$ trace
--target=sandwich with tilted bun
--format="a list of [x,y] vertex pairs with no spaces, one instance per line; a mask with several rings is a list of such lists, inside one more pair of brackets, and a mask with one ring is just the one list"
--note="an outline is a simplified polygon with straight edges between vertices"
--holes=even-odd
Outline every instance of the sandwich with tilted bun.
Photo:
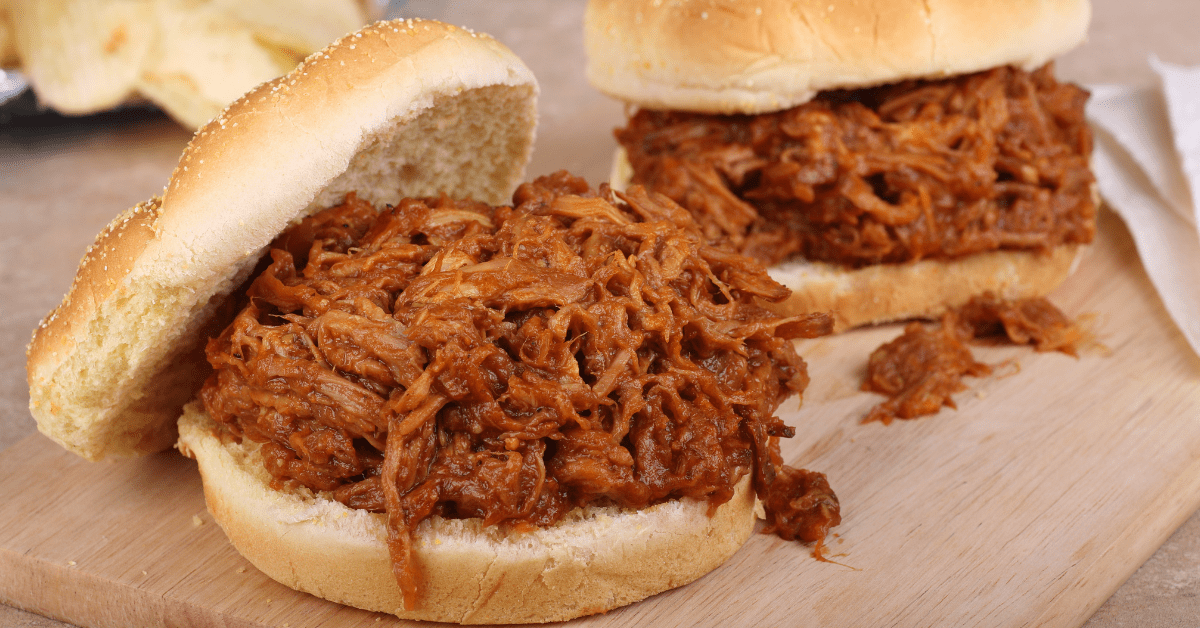
[[698,224],[679,205],[634,186],[622,193],[558,172],[520,185],[535,131],[537,82],[519,58],[487,36],[430,21],[381,22],[337,41],[282,77],[250,91],[195,134],[163,194],[119,216],[88,250],[71,291],[35,332],[27,357],[31,408],[42,432],[88,460],[137,455],[175,446],[197,460],[209,509],[239,552],[272,579],[333,601],[407,618],[462,623],[548,622],[602,612],[690,582],[720,565],[749,538],[761,499],[770,531],[818,545],[839,518],[838,503],[823,475],[783,465],[777,440],[795,433],[774,414],[782,401],[807,387],[807,371],[791,340],[830,332],[825,315],[781,317],[760,306],[788,296],[757,261],[706,244]]

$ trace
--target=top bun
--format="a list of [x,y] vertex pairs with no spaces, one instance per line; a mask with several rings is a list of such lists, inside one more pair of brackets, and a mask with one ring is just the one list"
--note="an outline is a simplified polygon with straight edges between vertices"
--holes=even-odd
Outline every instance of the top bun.
[[176,420],[209,371],[203,354],[204,338],[218,332],[230,315],[224,299],[245,280],[277,234],[302,217],[341,201],[351,190],[379,207],[407,196],[450,195],[501,204],[522,179],[532,148],[536,117],[537,84],[531,72],[512,52],[491,38],[437,22],[412,20],[377,23],[310,56],[291,73],[253,89],[198,131],[181,158],[163,195],[126,212],[112,222],[86,253],[70,292],[34,333],[27,364],[31,411],[43,433],[87,459],[136,455],[168,448],[176,441]]
[[709,113],[761,113],[785,109],[806,102],[821,90],[864,87],[917,78],[936,78],[1010,64],[1032,70],[1083,41],[1090,18],[1090,3],[1086,0],[589,0],[585,18],[585,43],[588,56],[587,78],[598,89],[614,97],[651,109],[678,109]]

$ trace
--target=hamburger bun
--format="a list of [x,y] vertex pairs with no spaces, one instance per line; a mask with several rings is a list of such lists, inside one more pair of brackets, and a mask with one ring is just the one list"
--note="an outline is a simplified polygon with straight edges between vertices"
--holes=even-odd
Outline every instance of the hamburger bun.
[[510,51],[491,38],[432,21],[378,23],[342,39],[308,58],[291,73],[255,88],[198,131],[182,155],[162,196],[134,207],[115,219],[86,252],[74,282],[62,303],[36,329],[26,357],[31,409],[41,432],[88,460],[138,455],[168,448],[175,442],[175,423],[185,402],[194,395],[209,369],[202,353],[204,340],[225,325],[221,309],[226,297],[245,280],[276,235],[301,218],[341,200],[350,190],[379,207],[407,196],[428,196],[447,192],[495,204],[504,202],[522,178],[532,148],[536,117],[537,83],[528,68]]
[[415,553],[423,565],[422,599],[419,608],[405,611],[403,597],[393,575],[386,545],[386,515],[353,509],[304,489],[286,492],[273,490],[257,448],[220,440],[214,433],[216,425],[197,404],[190,404],[180,420],[180,449],[198,461],[208,508],[239,552],[265,574],[288,586],[330,600],[368,610],[391,613],[404,618],[465,624],[551,622],[607,611],[698,579],[730,558],[753,532],[755,498],[747,475],[741,480],[732,499],[708,516],[708,502],[688,499],[665,502],[643,510],[597,507],[575,510],[553,527],[522,533],[483,524],[479,519],[454,520],[434,517],[425,521],[415,530]]
[[1090,19],[1089,0],[865,0],[833,3],[826,0],[755,0],[747,3],[704,0],[589,0],[585,16],[585,42],[588,80],[600,91],[640,107],[714,113],[761,113],[789,108],[807,101],[821,90],[864,87],[916,78],[938,78],[1005,65],[1034,69],[1082,42]]
[[233,318],[231,294],[244,284],[276,236],[303,217],[337,203],[351,190],[378,207],[405,197],[450,194],[501,205],[522,178],[533,142],[537,85],[529,70],[508,50],[490,38],[432,21],[382,22],[344,38],[312,56],[291,73],[250,91],[197,133],[182,156],[163,195],[124,212],[96,239],[63,303],[37,328],[27,354],[31,409],[43,434],[90,460],[144,454],[176,445],[199,463],[209,510],[238,550],[267,575],[291,587],[338,602],[408,618],[467,623],[556,621],[607,610],[694,580],[722,563],[744,543],[755,526],[755,497],[745,476],[731,499],[711,513],[708,500],[674,500],[642,510],[595,507],[574,510],[555,526],[530,532],[483,526],[481,520],[425,520],[416,531],[413,546],[423,565],[421,604],[407,611],[387,550],[386,516],[353,509],[306,488],[275,490],[255,444],[220,437],[215,423],[192,398],[209,372],[203,345]]

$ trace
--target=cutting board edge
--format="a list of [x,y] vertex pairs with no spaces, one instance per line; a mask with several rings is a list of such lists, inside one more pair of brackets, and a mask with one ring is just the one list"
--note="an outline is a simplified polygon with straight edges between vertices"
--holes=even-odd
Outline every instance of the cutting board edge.
[[[1077,576],[1053,597],[1045,609],[1029,625],[1045,628],[1077,628],[1083,625],[1190,517],[1200,509],[1200,458],[1195,458],[1185,471],[1160,489],[1151,509],[1147,508],[1124,529],[1102,553],[1085,565],[1077,564],[1072,570]],[[1092,584],[1093,590],[1086,589],[1089,582],[1095,583],[1097,573],[1108,574],[1115,573],[1119,577],[1112,577],[1103,585]],[[1173,512],[1171,517],[1157,516],[1162,512]],[[1167,508],[1173,503],[1178,503],[1179,507]]]
[[41,558],[25,556],[8,548],[0,547],[0,603],[29,612],[87,628],[126,628],[130,626],[154,626],[171,625],[182,626],[211,625],[203,618],[211,618],[224,628],[267,628],[267,624],[243,621],[232,615],[214,613],[211,609],[147,589],[100,577],[69,565],[64,566]]

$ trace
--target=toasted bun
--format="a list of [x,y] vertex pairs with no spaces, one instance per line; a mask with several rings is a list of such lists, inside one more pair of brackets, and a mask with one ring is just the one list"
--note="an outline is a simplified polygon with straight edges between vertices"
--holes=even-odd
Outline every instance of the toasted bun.
[[[765,307],[785,316],[819,312],[831,312],[836,332],[864,325],[918,318],[934,318],[969,301],[972,296],[991,291],[1002,298],[1015,299],[1046,296],[1073,272],[1085,247],[1065,244],[1048,252],[1002,250],[980,253],[950,260],[928,260],[899,264],[882,264],[853,269],[834,264],[801,260],[791,260],[768,269],[771,277],[792,291],[792,295],[781,303],[763,303]],[[624,149],[618,148],[614,157],[609,183],[614,189],[623,190],[631,183],[633,171]]]
[[732,498],[709,517],[707,501],[674,500],[643,510],[592,507],[574,511],[553,527],[525,534],[481,525],[481,521],[431,518],[416,528],[416,555],[423,568],[421,607],[407,612],[392,572],[386,544],[386,516],[353,509],[304,489],[290,492],[274,491],[257,448],[220,440],[214,433],[216,425],[197,404],[189,404],[180,422],[179,449],[199,462],[208,508],[239,552],[264,573],[283,584],[334,601],[369,610],[396,614],[403,618],[463,623],[524,623],[558,621],[609,610],[695,580],[720,565],[744,543],[753,530],[755,497],[744,477]]
[[168,448],[175,440],[175,422],[184,403],[193,396],[207,370],[202,353],[202,339],[219,330],[224,297],[244,281],[269,244],[291,222],[342,199],[349,190],[379,206],[409,196],[448,194],[497,203],[504,202],[523,177],[533,141],[537,85],[529,69],[510,51],[489,37],[435,22],[400,21],[375,24],[312,55],[289,74],[253,89],[200,130],[185,150],[163,196],[124,212],[101,234],[82,260],[78,275],[62,304],[41,323],[30,344],[27,364],[31,411],[43,433],[87,459],[133,455]]
[[835,332],[864,325],[916,318],[935,318],[948,310],[965,304],[975,295],[991,292],[1004,299],[1020,299],[1047,295],[1070,275],[1076,265],[1082,246],[1063,245],[1047,253],[1020,251],[994,251],[975,254],[952,260],[923,260],[912,263],[874,265],[852,270],[832,264],[804,261],[790,261],[769,269],[770,276],[793,292],[785,302],[764,305],[784,316],[814,312],[831,312]]
[[718,113],[760,113],[788,108],[807,101],[820,90],[863,87],[909,79],[974,72],[1004,64],[1032,69],[1082,42],[1090,17],[1089,0],[817,0],[590,0],[585,15],[585,44],[588,57],[587,78],[600,91],[643,107]]

